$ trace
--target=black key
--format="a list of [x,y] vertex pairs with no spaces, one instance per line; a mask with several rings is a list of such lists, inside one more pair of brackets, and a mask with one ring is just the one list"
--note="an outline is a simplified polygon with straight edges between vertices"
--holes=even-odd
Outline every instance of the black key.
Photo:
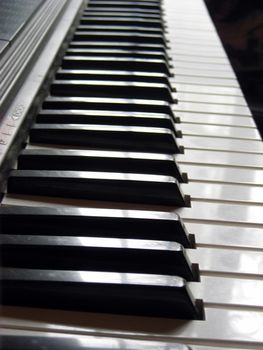
[[18,169],[37,170],[68,170],[91,171],[123,172],[132,173],[139,173],[173,176],[180,182],[186,182],[187,178],[186,174],[181,172],[177,164],[176,164],[174,156],[161,154],[117,152],[103,151],[81,150],[47,149],[25,149],[20,154],[18,158]]
[[119,49],[99,49],[101,48],[93,49],[95,48],[90,49],[85,47],[83,48],[68,48],[65,54],[68,56],[97,56],[95,57],[104,56],[109,56],[129,58],[150,59],[158,59],[165,60],[168,65],[169,61],[167,54],[163,52],[159,51],[128,50],[123,48]]
[[63,69],[59,69],[56,74],[56,78],[59,79],[85,80],[99,80],[116,81],[139,82],[150,83],[165,84],[171,92],[176,90],[172,87],[166,74],[161,73],[145,72],[136,72],[122,71],[116,70],[118,71],[100,70],[83,70],[77,69],[73,70]]
[[132,15],[138,14],[142,15],[146,15],[151,16],[149,15],[155,16],[161,20],[162,14],[160,10],[161,9],[153,9],[141,8],[138,6],[133,6],[133,8],[129,8],[124,6],[112,6],[108,3],[105,4],[105,6],[96,6],[96,3],[94,3],[93,6],[89,6],[83,13],[83,14],[87,14],[87,13],[91,14],[95,12],[95,13],[106,12],[113,13],[111,12],[120,13],[120,16],[123,16],[123,14],[128,13]]
[[166,85],[162,84],[144,83],[139,82],[135,83],[110,81],[80,80],[54,80],[50,87],[50,91],[52,95],[59,96],[73,96],[90,97],[88,96],[97,97],[106,97],[129,98],[129,99],[134,98],[150,99],[150,100],[154,99],[163,100],[171,103],[174,102],[173,96],[169,90]]
[[100,149],[124,151],[163,153],[175,154],[180,151],[173,133],[169,129],[138,127],[120,126],[98,125],[64,124],[35,124],[30,131],[30,142],[35,143],[54,144],[84,147],[94,149]]
[[1,239],[1,267],[13,267],[39,269],[72,270],[117,272],[136,273],[161,274],[179,276],[189,281],[198,281],[197,274],[189,261],[185,251],[181,245],[175,242],[163,241],[108,238],[89,237],[51,236],[17,235],[3,235]]
[[164,101],[156,100],[131,99],[111,98],[100,98],[92,97],[88,98],[82,97],[60,97],[48,96],[45,100],[43,104],[43,108],[48,109],[62,109],[101,110],[105,110],[137,112],[158,113],[166,114],[171,115],[174,121],[176,119],[170,104]]
[[[166,350],[167,344],[158,342],[157,345],[152,342],[125,339],[121,339],[121,343],[117,337],[116,339],[105,337],[91,337],[75,335],[60,336],[51,336],[49,332],[48,336],[35,336],[1,335],[1,346],[2,350],[37,350],[41,349],[50,350],[56,350],[60,349],[67,350],[118,350],[134,350],[135,348],[139,350]],[[171,350],[191,350],[188,346],[177,343],[171,343]]]
[[3,305],[13,305],[62,309],[70,309],[82,311],[149,316],[189,319],[203,319],[202,308],[199,302],[194,300],[187,287],[186,283],[182,278],[174,276],[142,274],[119,273],[84,271],[38,270],[13,268],[3,268],[0,276],[2,284],[1,297]]
[[136,25],[129,26],[124,24],[120,25],[121,24],[115,25],[105,25],[101,24],[99,25],[95,25],[87,24],[89,25],[84,24],[80,24],[77,28],[78,31],[82,31],[87,33],[90,32],[98,31],[106,32],[104,31],[117,32],[134,32],[140,34],[158,34],[163,36],[164,37],[165,36],[162,29],[160,28],[150,27],[146,27],[134,26]]
[[100,49],[110,49],[110,50],[114,49],[118,50],[121,49],[148,51],[158,51],[164,53],[166,53],[166,48],[164,45],[158,44],[152,44],[138,43],[130,41],[125,42],[103,41],[96,42],[92,41],[72,41],[69,45],[70,48],[79,48]]
[[74,198],[90,200],[121,202],[179,206],[180,207],[188,205],[188,198],[183,195],[176,179],[171,177],[155,175],[126,173],[94,172],[66,171],[38,170],[13,170],[9,175],[7,189],[9,193],[35,195],[68,198]]
[[163,45],[167,48],[167,42],[163,36],[159,34],[142,34],[135,32],[125,32],[111,31],[113,32],[108,31],[102,32],[98,31],[88,32],[80,31],[76,31],[73,37],[73,40],[80,41],[111,41],[115,42],[118,41],[123,42],[132,41],[136,43],[153,44],[159,44]]
[[160,4],[153,1],[152,2],[144,1],[128,1],[130,2],[122,1],[94,1],[90,0],[88,4],[88,10],[92,7],[100,7],[104,8],[107,7],[111,7],[113,10],[115,7],[120,8],[127,8],[129,11],[131,8],[131,12],[134,8],[149,10],[160,10]]
[[84,236],[126,238],[175,241],[181,243],[185,248],[194,246],[194,239],[193,235],[189,235],[180,218],[176,213],[172,212],[149,211],[90,208],[70,208],[64,207],[56,208],[17,206],[7,206],[1,205],[0,210],[1,234],[51,235],[74,236]]
[[132,58],[108,56],[96,56],[94,53],[94,56],[64,56],[62,63],[62,68],[69,69],[97,69],[101,68],[104,70],[120,70],[149,72],[153,72],[162,73],[171,76],[170,70],[165,60],[159,59],[152,59]]
[[130,17],[131,18],[124,17],[124,18],[120,16],[102,17],[99,15],[90,16],[92,15],[88,16],[83,16],[80,21],[81,24],[86,25],[109,25],[109,26],[118,24],[122,25],[135,26],[143,27],[158,28],[162,28],[162,30],[164,26],[162,21],[161,20],[153,19],[149,19],[143,18],[145,19],[138,18],[138,16]]
[[171,116],[159,113],[145,113],[127,112],[109,111],[87,110],[62,110],[58,109],[50,110],[45,109],[40,111],[36,118],[36,123],[63,124],[85,124],[108,125],[131,126],[138,126],[151,127],[166,128],[171,130],[177,137],[181,137],[181,132],[175,130],[174,123]]
[[[161,16],[159,11],[146,11],[134,9],[132,11],[128,11],[125,9],[122,10],[109,8],[107,10],[103,9],[90,8],[88,11],[84,11],[83,14],[82,18],[84,19],[95,16],[100,16],[98,17],[103,18],[116,17],[132,19],[134,18],[142,20],[156,20],[161,21]],[[166,22],[163,19],[162,22]]]

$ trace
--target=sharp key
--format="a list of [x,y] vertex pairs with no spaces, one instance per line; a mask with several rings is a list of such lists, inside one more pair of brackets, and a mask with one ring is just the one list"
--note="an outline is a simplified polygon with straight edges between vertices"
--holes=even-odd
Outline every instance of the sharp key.
[[92,48],[92,49],[85,47],[82,47],[78,48],[68,48],[65,54],[68,56],[86,56],[84,57],[93,56],[97,56],[95,57],[104,56],[109,56],[129,58],[140,59],[154,59],[165,60],[168,65],[169,63],[169,59],[166,53],[165,53],[161,51],[151,51],[135,50],[131,50],[123,48],[115,49],[104,49],[98,48],[96,49]]
[[92,41],[88,40],[84,41],[75,41],[72,41],[69,45],[70,48],[79,48],[100,49],[111,49],[109,50],[117,49],[115,50],[124,49],[142,51],[156,51],[164,53],[166,53],[166,47],[162,44],[158,44],[140,43],[129,41],[124,42],[110,41]]
[[20,235],[16,235],[3,235],[1,239],[1,265],[5,267],[11,267],[66,270],[102,271],[117,272],[136,273],[159,274],[179,276],[189,281],[198,280],[195,274],[184,249],[181,245],[175,242],[167,241],[145,240],[73,236],[50,236]]
[[83,271],[46,270],[13,268],[3,268],[1,272],[2,291],[1,295],[3,305],[12,305],[36,307],[44,307],[60,309],[70,309],[83,311],[148,316],[177,318],[188,319],[203,319],[202,309],[193,298],[184,279],[176,276],[122,273],[105,272]]
[[152,83],[163,84],[167,86],[170,91],[175,91],[171,84],[166,74],[149,72],[121,71],[117,70],[113,71],[105,70],[89,70],[71,69],[73,70],[67,69],[59,69],[56,75],[56,79],[60,79],[60,80],[64,79],[81,80],[99,80],[120,81],[135,82]]
[[136,210],[89,208],[84,208],[64,207],[56,208],[21,206],[8,206],[2,205],[0,208],[1,234],[17,234],[42,235],[51,235],[74,236],[124,238],[176,241],[186,247],[194,247],[193,235],[189,235],[184,225],[179,216],[175,212],[171,212]]
[[131,17],[122,17],[118,16],[104,17],[93,15],[94,16],[89,15],[91,16],[83,16],[80,21],[81,24],[88,25],[112,25],[121,24],[132,26],[148,27],[155,28],[163,28],[163,23],[161,20],[155,19],[146,19],[138,18],[137,16]]
[[170,115],[174,121],[176,120],[175,116],[170,104],[168,102],[159,100],[132,99],[110,98],[83,97],[65,97],[50,96],[45,99],[43,106],[44,109],[64,109],[99,110],[108,110],[119,111],[138,112],[161,113]]
[[174,134],[169,129],[159,128],[120,126],[98,125],[64,124],[35,124],[30,131],[30,142],[35,143],[53,144],[73,146],[86,147],[93,149],[98,149],[125,151],[161,153],[168,153],[172,154],[180,152],[180,149],[177,144]]
[[125,172],[130,173],[134,172],[140,174],[140,173],[171,176],[175,177],[180,182],[186,182],[186,174],[182,173],[175,161],[175,157],[171,155],[131,152],[119,152],[103,151],[81,150],[45,149],[39,149],[26,149],[21,152],[18,158],[18,169],[27,170],[67,170],[90,171],[121,172]]
[[68,198],[117,202],[139,203],[157,205],[165,205],[181,207],[188,205],[188,198],[184,196],[176,179],[171,177],[156,175],[124,173],[69,171],[39,170],[13,170],[8,179],[7,189],[8,193],[24,194],[31,195]]
[[133,99],[131,98],[154,99],[162,100],[172,103],[174,100],[171,92],[164,84],[133,82],[96,81],[82,80],[54,80],[50,87],[51,95],[60,96],[78,96],[85,97],[89,96],[96,97],[111,97],[126,98]]
[[113,9],[116,8],[123,8],[133,12],[133,8],[137,9],[154,10],[160,11],[160,4],[157,3],[153,1],[150,2],[146,1],[96,1],[90,0],[88,4],[88,9],[94,7],[102,8],[109,7]]
[[142,27],[133,25],[132,26],[124,25],[95,25],[87,24],[89,25],[84,24],[80,24],[77,28],[78,31],[82,31],[87,33],[92,32],[97,32],[101,31],[103,32],[107,31],[114,32],[122,32],[120,33],[127,32],[135,32],[139,34],[158,34],[164,36],[163,31],[161,28]]
[[145,113],[127,112],[109,111],[87,110],[63,110],[57,109],[49,110],[45,109],[40,111],[36,118],[36,123],[47,123],[51,124],[55,123],[70,124],[76,123],[79,124],[85,124],[108,125],[131,126],[138,126],[151,127],[166,128],[171,130],[178,137],[179,137],[172,119],[169,115],[158,113]]
[[135,70],[133,71],[151,72],[163,73],[171,77],[170,69],[165,60],[161,59],[152,59],[132,58],[112,56],[96,56],[94,53],[94,56],[64,56],[62,63],[62,68],[69,69],[98,69],[99,66],[105,70],[126,70],[128,71]]

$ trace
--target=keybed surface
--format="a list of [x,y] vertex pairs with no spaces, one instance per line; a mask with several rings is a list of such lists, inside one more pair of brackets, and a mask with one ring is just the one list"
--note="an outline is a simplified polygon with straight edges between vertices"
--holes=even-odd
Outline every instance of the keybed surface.
[[[176,92],[172,93],[179,102],[173,105],[171,117],[180,118],[180,123],[175,125],[176,131],[181,131],[183,137],[175,139],[179,146],[184,146],[184,153],[175,154],[174,157],[182,172],[188,174],[188,183],[181,183],[180,187],[186,195],[191,195],[191,207],[175,208],[160,203],[155,206],[146,204],[112,203],[112,208],[154,210],[160,210],[167,213],[175,212],[180,215],[188,231],[195,235],[196,249],[186,249],[191,262],[200,266],[200,282],[189,282],[189,287],[194,297],[204,301],[205,320],[195,320],[189,321],[173,319],[88,313],[73,311],[59,311],[7,306],[3,310],[2,324],[7,333],[26,335],[51,333],[60,334],[68,333],[81,335],[88,340],[91,335],[95,339],[127,339],[133,342],[137,340],[145,342],[152,341],[152,345],[172,349],[176,342],[188,345],[193,350],[250,349],[261,349],[263,345],[262,284],[263,261],[262,216],[262,154],[263,148],[261,139],[234,73],[203,2],[190,0],[164,0],[162,4],[168,30],[166,35],[169,40],[169,54],[172,59],[174,76],[169,79]],[[73,208],[95,206],[105,208],[106,202],[96,203],[92,201],[80,199],[72,199],[69,203],[66,199],[7,193],[3,198],[2,205],[20,205],[57,208],[62,207]],[[35,144],[27,149],[40,149],[44,146]],[[86,11],[86,16],[92,15],[97,10],[91,7],[91,11]],[[155,19],[155,13],[153,9],[149,19]],[[56,145],[50,144],[47,148],[56,149]],[[109,346],[114,349],[114,340]],[[145,1],[147,6],[153,1]],[[118,16],[113,10],[112,16]],[[76,38],[82,37],[80,32]]]

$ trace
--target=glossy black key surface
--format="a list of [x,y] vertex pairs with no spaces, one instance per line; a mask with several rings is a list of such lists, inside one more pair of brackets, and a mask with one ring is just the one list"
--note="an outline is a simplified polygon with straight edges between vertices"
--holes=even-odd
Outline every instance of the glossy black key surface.
[[94,2],[93,6],[89,6],[87,10],[82,13],[85,14],[90,13],[88,14],[97,13],[119,13],[121,17],[125,14],[129,14],[133,16],[133,15],[137,14],[150,16],[154,16],[159,19],[160,19],[162,14],[160,10],[161,9],[149,9],[141,8],[135,5],[132,9],[130,8],[118,6],[112,6],[114,7],[109,6],[108,2],[108,7],[106,2],[105,6],[98,6],[98,8]]
[[113,16],[109,17],[102,17],[99,15],[91,15],[87,16],[83,16],[80,21],[81,24],[88,25],[114,25],[118,24],[122,25],[122,24],[131,26],[148,27],[163,28],[164,26],[163,22],[161,20],[157,19],[149,19],[143,18],[145,19],[138,18],[138,16],[130,17]]
[[198,301],[194,300],[190,292],[184,279],[175,276],[142,274],[120,273],[85,271],[43,270],[12,268],[3,268],[0,277],[2,284],[2,301],[3,305],[13,305],[62,309],[69,309],[83,311],[135,315],[189,319],[202,319],[202,308]]
[[133,31],[129,32],[107,31],[103,32],[97,31],[90,32],[80,31],[76,31],[74,35],[73,40],[80,41],[90,41],[88,40],[95,41],[118,41],[123,42],[132,41],[137,43],[154,44],[160,44],[166,47],[167,43],[165,39],[162,35],[158,34],[141,34]]
[[124,70],[133,71],[152,72],[163,73],[170,76],[171,75],[169,66],[168,66],[166,61],[162,59],[151,59],[135,58],[112,56],[96,56],[95,54],[92,56],[64,56],[62,63],[62,68],[71,69],[98,69],[99,66],[104,70]]
[[73,171],[31,170],[13,170],[8,179],[7,191],[10,193],[34,195],[92,200],[121,202],[138,203],[142,203],[156,205],[161,205],[184,206],[188,205],[188,200],[182,193],[178,182],[175,178],[166,176],[142,174],[101,172]]
[[166,53],[166,48],[164,45],[160,44],[138,43],[131,41],[124,42],[110,41],[101,41],[97,42],[86,40],[88,41],[73,41],[69,44],[69,48],[79,48],[100,49],[107,49],[107,48],[111,50],[114,49],[118,50],[121,49],[126,49],[138,51],[140,50],[143,51],[158,51],[164,53]]
[[35,124],[30,131],[30,142],[35,143],[51,144],[86,147],[93,149],[98,149],[141,152],[164,153],[174,154],[180,151],[173,133],[169,129],[123,126],[95,125],[71,124]]
[[134,26],[136,25],[129,26],[124,24],[120,25],[121,24],[115,25],[104,25],[102,24],[98,25],[84,24],[80,24],[77,28],[78,31],[82,31],[87,33],[97,31],[95,32],[99,31],[106,32],[104,31],[117,32],[122,32],[120,33],[129,32],[135,32],[141,34],[157,34],[161,35],[165,38],[165,34],[164,34],[162,29],[153,27],[146,27]]
[[59,79],[85,80],[99,80],[116,81],[137,82],[152,83],[163,84],[167,86],[170,91],[176,91],[171,85],[169,80],[166,74],[161,73],[145,72],[125,71],[115,70],[111,71],[107,70],[90,70],[84,69],[86,70],[76,69],[59,69],[56,74],[56,78]]
[[130,98],[128,99],[134,98],[151,99],[149,100],[156,99],[163,100],[171,103],[174,102],[173,96],[169,90],[166,85],[162,84],[144,83],[138,82],[136,83],[107,81],[71,80],[54,80],[50,87],[50,91],[52,95],[61,96],[77,96],[86,97],[90,96],[95,97],[107,97]]
[[[84,19],[89,18],[94,16],[107,19],[107,18],[112,17],[117,17],[125,19],[129,19],[144,20],[156,20],[160,21],[161,17],[159,12],[146,11],[138,10],[133,9],[133,11],[126,11],[128,10],[119,11],[115,8],[116,9],[109,9],[106,11],[101,9],[97,9],[91,8],[87,11],[84,11],[83,14],[82,18]],[[165,22],[164,20],[161,22]]]
[[[145,341],[114,338],[104,337],[106,338],[101,337],[72,335],[59,335],[61,334],[52,335],[48,332],[48,336],[39,336],[1,335],[1,350],[38,350],[42,349],[49,350],[102,350],[124,350],[122,349],[131,350],[167,350],[167,344],[156,343],[151,341]],[[188,346],[177,343],[169,343],[169,350],[191,350]]]
[[174,123],[170,115],[158,113],[145,113],[110,111],[88,110],[77,110],[55,109],[51,110],[47,109],[42,109],[36,117],[36,123],[61,124],[85,124],[108,125],[132,126],[157,127],[170,129],[175,134],[176,138],[181,136],[179,131],[176,131]]
[[69,170],[92,171],[99,171],[137,173],[164,175],[175,177],[179,182],[186,182],[187,180],[186,174],[181,172],[175,160],[175,157],[171,155],[133,152],[120,152],[102,151],[82,150],[46,149],[39,149],[26,149],[21,152],[18,158],[18,169],[43,170]]
[[185,251],[179,243],[166,241],[143,240],[111,238],[59,236],[9,235],[3,235],[1,238],[1,267],[13,267],[39,269],[71,270],[98,271],[159,274],[179,276],[190,282],[198,279],[189,261]]
[[156,100],[134,99],[107,98],[100,98],[92,97],[88,98],[84,97],[60,97],[50,96],[45,99],[43,104],[43,108],[48,109],[78,109],[95,110],[93,109],[102,110],[126,111],[133,112],[139,112],[156,113],[169,114],[174,120],[176,119],[170,104],[165,101]]
[[85,47],[84,48],[80,47],[78,48],[68,48],[66,52],[64,53],[68,56],[97,56],[95,57],[104,56],[124,57],[128,58],[151,59],[158,59],[165,60],[169,64],[169,60],[167,54],[163,52],[159,51],[156,51],[130,50],[122,48],[116,49],[102,49],[98,48],[96,49],[92,48],[92,49]]
[[114,7],[121,8],[126,8],[132,11],[134,7],[135,8],[149,10],[159,10],[160,8],[160,4],[153,1],[152,2],[144,1],[98,1],[94,1],[90,0],[88,4],[88,9],[95,6],[96,7],[100,7],[104,8],[107,7],[116,8]]
[[69,208],[65,207],[55,208],[38,207],[16,206],[6,206],[2,205],[0,208],[1,234],[26,234],[38,235],[87,236],[126,238],[177,241],[185,247],[190,247],[194,245],[193,239],[193,235],[188,235],[187,231],[179,216],[173,212],[147,211],[92,208]]

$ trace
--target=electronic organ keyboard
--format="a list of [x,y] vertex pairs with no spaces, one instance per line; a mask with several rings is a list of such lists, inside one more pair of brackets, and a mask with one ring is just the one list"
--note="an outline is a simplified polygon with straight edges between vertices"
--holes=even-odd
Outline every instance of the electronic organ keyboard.
[[[32,39],[26,51],[14,39],[13,50],[2,53],[4,93],[1,97],[2,108],[1,125],[2,202],[0,207],[2,258],[1,265],[2,299],[1,332],[3,349],[58,349],[172,349],[176,350],[263,349],[262,215],[263,193],[262,143],[249,109],[203,2],[171,0],[114,1],[91,0],[87,2],[59,0],[41,3],[39,11],[49,15],[49,28],[35,24],[44,23],[40,13],[31,20],[40,30],[32,34],[28,23],[20,36],[27,34]],[[18,53],[24,61],[24,67],[11,64]]]

